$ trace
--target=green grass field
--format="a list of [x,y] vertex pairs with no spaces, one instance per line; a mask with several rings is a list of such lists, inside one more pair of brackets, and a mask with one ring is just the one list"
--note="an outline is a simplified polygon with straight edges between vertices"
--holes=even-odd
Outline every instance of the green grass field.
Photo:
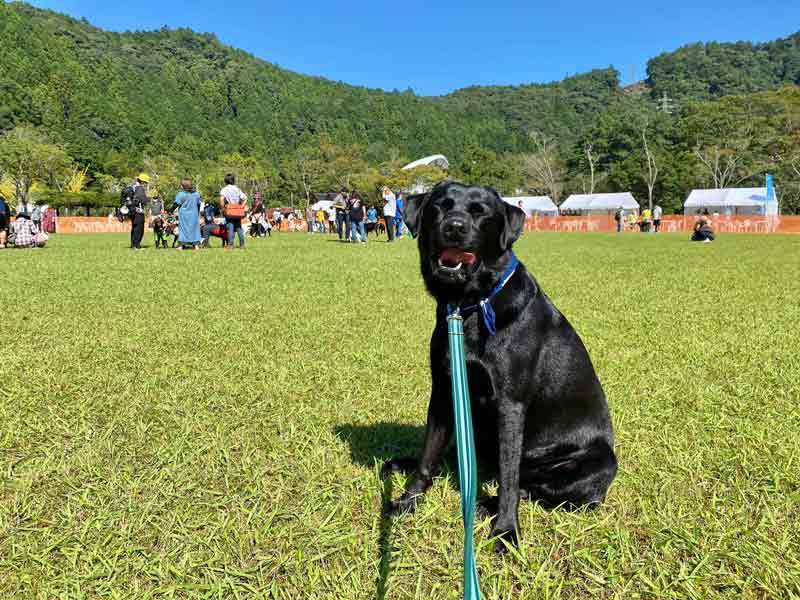
[[[411,241],[355,247],[297,233],[250,242],[247,252],[127,250],[125,235],[56,237],[45,251],[0,251],[3,347],[0,351],[0,598],[230,598],[421,599],[460,598],[462,534],[457,479],[452,469],[436,482],[417,513],[388,522],[380,518],[382,495],[399,494],[406,480],[398,476],[384,485],[377,476],[383,458],[416,453],[421,441],[428,396],[427,346],[434,315],[417,270],[416,248]],[[488,521],[477,523],[478,561],[484,598],[800,598],[800,237],[724,236],[713,245],[690,244],[683,235],[528,234],[517,246],[518,254],[583,337],[606,391],[616,431],[620,471],[603,508],[591,513],[547,512],[527,502],[521,503],[521,548],[503,558],[494,556]]]

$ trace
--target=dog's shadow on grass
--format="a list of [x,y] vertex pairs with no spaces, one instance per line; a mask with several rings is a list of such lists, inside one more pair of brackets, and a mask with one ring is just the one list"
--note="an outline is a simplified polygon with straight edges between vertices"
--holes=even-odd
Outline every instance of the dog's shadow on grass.
[[334,430],[337,437],[347,442],[350,446],[351,457],[354,463],[370,468],[374,467],[376,463],[381,464],[387,460],[396,458],[417,456],[421,450],[424,434],[424,427],[412,425],[392,423],[379,423],[370,425],[339,425]]
[[[369,425],[339,425],[334,430],[338,438],[349,442],[352,462],[370,468],[382,468],[385,462],[391,459],[400,459],[418,456],[421,450],[424,436],[424,427],[393,423],[380,423]],[[386,476],[380,483],[381,506],[379,538],[378,545],[381,553],[376,586],[376,600],[385,600],[388,592],[388,578],[390,573],[393,549],[391,538],[393,519],[385,510],[395,494],[392,476]],[[454,452],[447,452],[444,469],[454,469],[456,461]],[[405,473],[409,477],[413,475],[413,471],[409,471]]]

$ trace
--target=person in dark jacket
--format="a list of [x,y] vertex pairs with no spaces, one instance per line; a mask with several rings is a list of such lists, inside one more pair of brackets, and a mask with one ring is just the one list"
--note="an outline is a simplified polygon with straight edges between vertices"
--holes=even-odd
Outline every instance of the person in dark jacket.
[[7,233],[9,228],[10,216],[10,208],[4,197],[0,194],[0,248],[6,248]]
[[150,181],[149,176],[145,173],[141,173],[137,178],[133,186],[133,199],[130,217],[132,226],[131,231],[131,249],[140,249],[145,227],[145,211],[149,201],[147,194],[147,187]]

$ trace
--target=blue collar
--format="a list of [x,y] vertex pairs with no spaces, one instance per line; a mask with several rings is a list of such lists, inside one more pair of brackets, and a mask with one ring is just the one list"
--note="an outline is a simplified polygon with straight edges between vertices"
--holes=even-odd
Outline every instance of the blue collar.
[[505,286],[514,274],[520,263],[513,251],[511,255],[511,260],[505,272],[499,281],[486,297],[480,300],[479,304],[470,305],[466,307],[452,304],[447,304],[447,313],[448,317],[454,315],[468,313],[480,308],[483,317],[483,321],[487,331],[492,336],[496,335],[495,313],[491,305],[491,301]]

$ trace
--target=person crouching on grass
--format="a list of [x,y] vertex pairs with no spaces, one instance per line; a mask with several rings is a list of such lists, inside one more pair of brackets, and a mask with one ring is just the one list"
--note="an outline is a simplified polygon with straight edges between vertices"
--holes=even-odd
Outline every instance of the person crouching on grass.
[[715,240],[712,221],[710,219],[708,210],[704,209],[702,214],[698,218],[694,226],[694,230],[690,241],[707,242],[711,242]]

